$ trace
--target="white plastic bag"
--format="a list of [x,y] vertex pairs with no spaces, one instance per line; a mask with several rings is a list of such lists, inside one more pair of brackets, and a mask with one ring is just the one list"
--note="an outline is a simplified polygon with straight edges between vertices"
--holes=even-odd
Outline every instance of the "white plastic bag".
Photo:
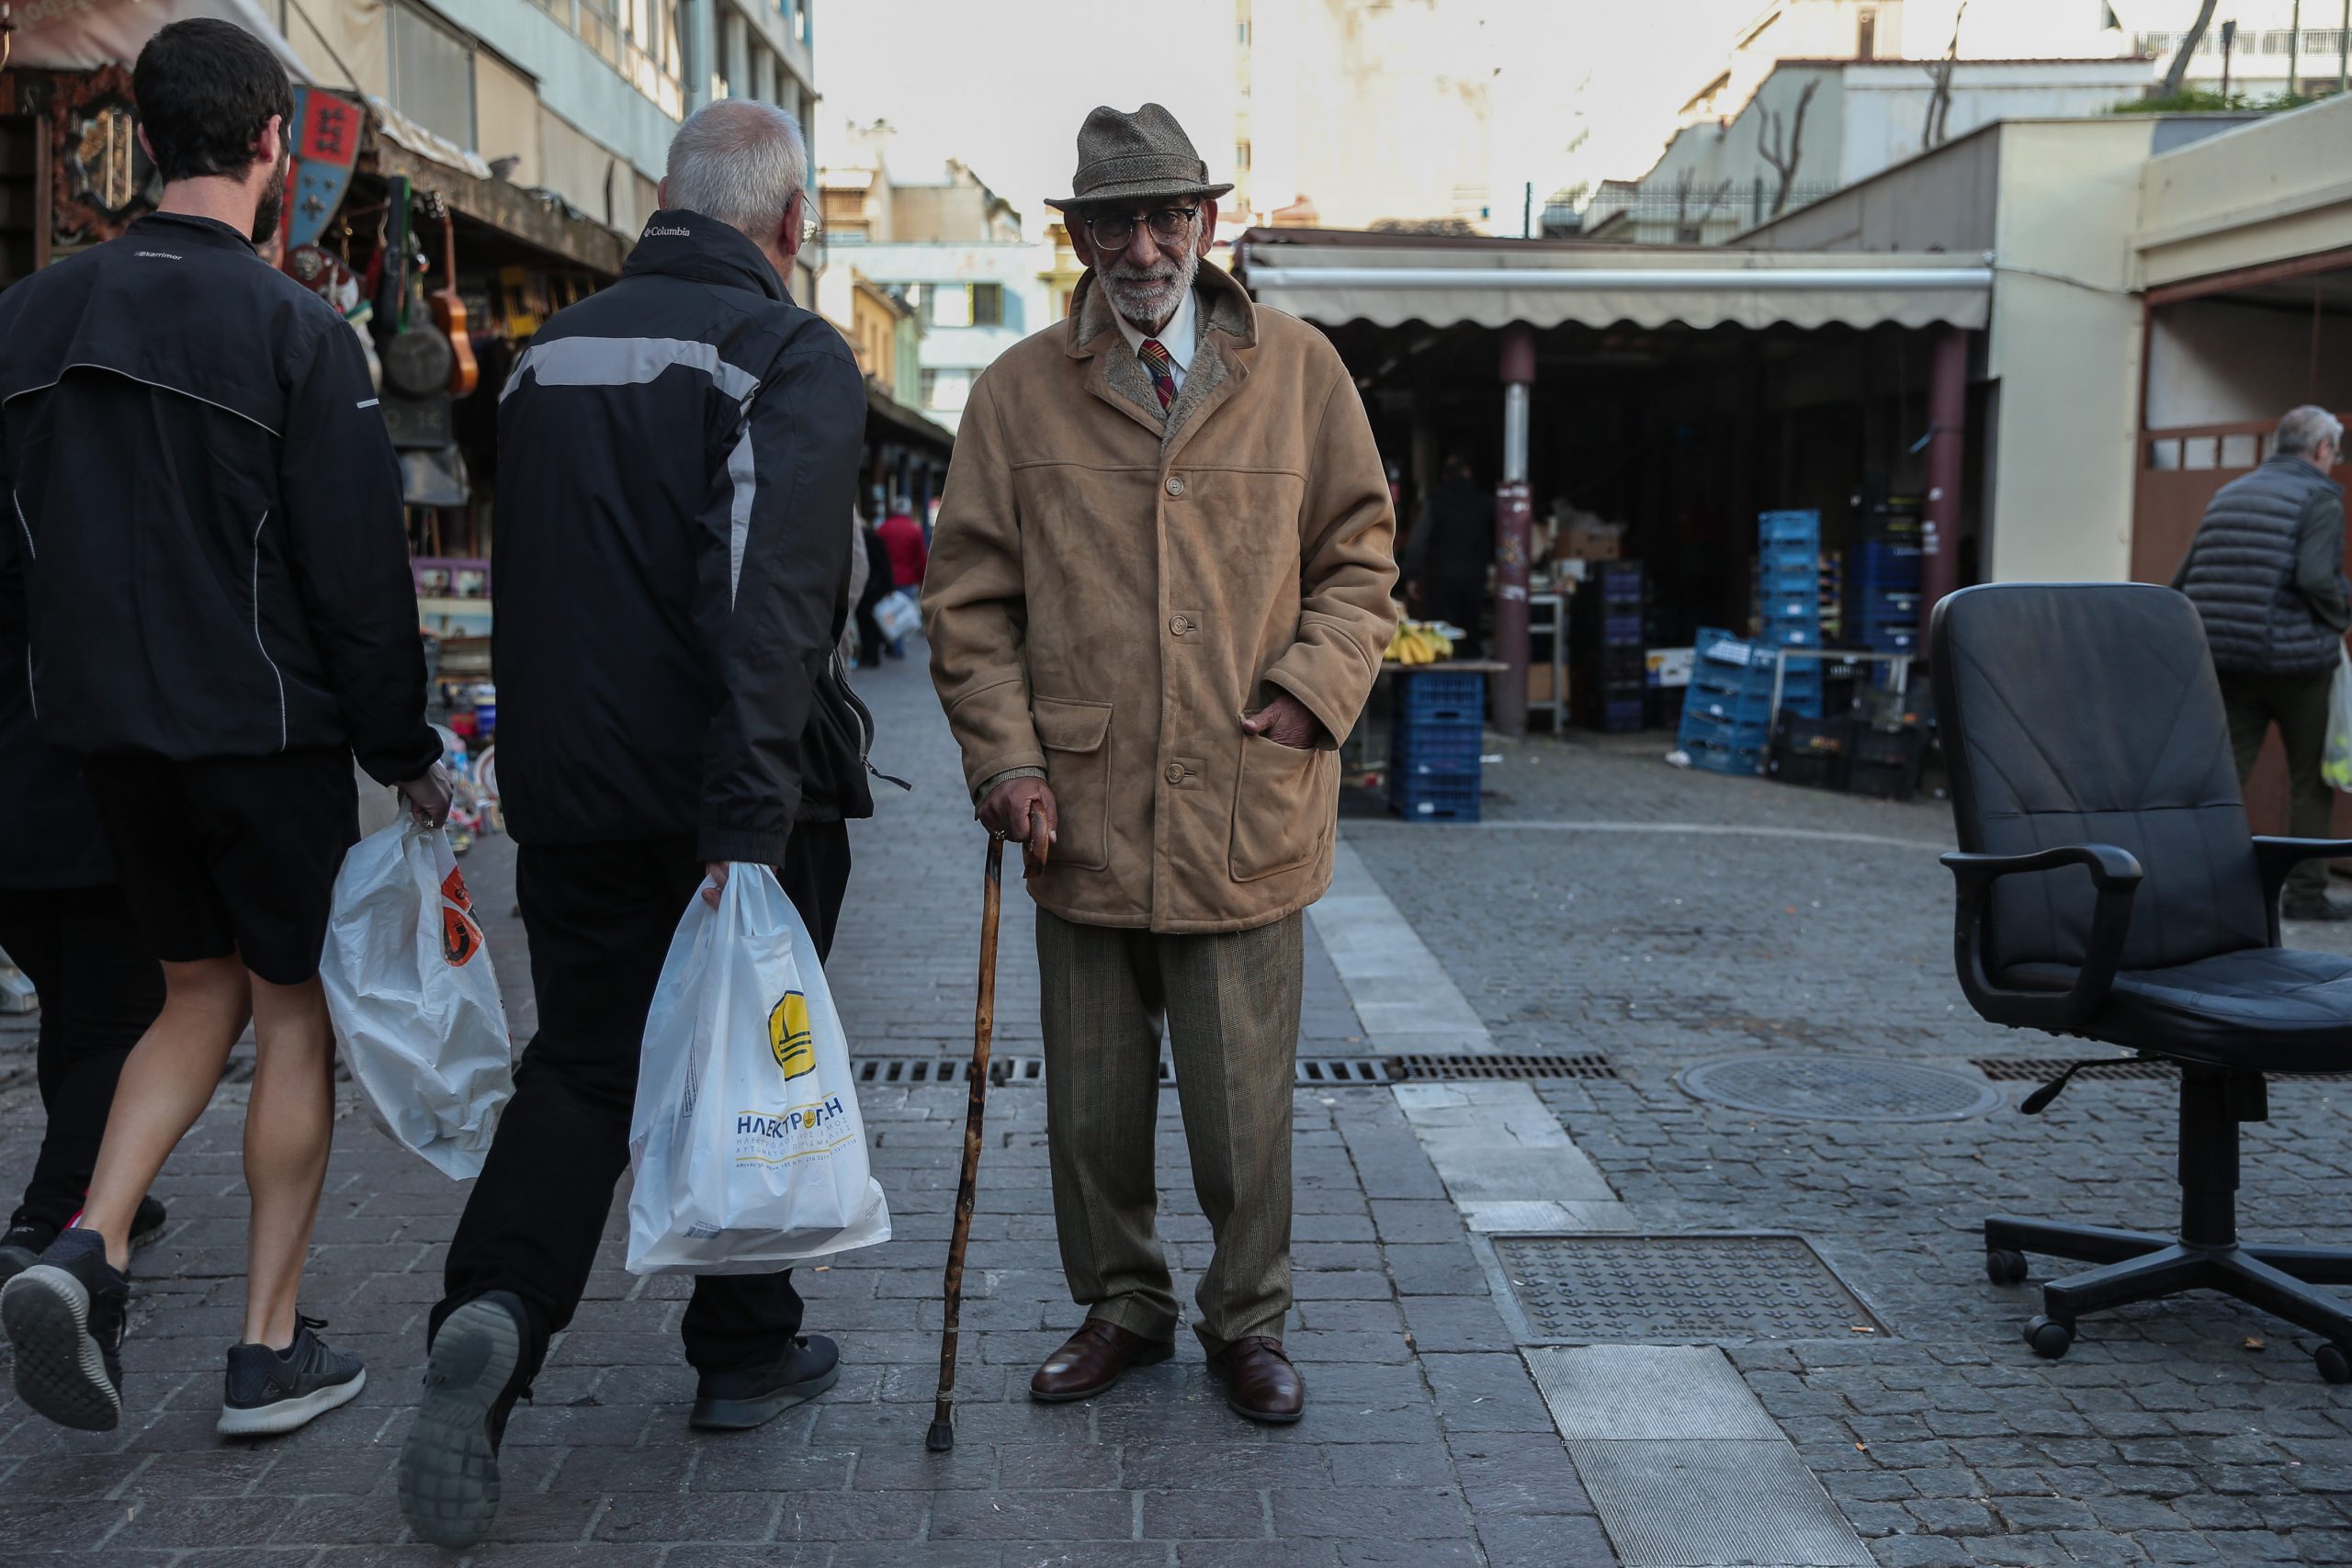
[[502,1108],[512,1094],[511,1043],[495,975],[445,829],[424,829],[404,815],[403,819],[366,837],[348,852],[336,880],[321,971],[334,1027],[350,1074],[371,1114],[386,1133],[454,1179],[479,1176]]
[[887,1200],[871,1172],[846,1043],[812,941],[797,911],[765,866],[735,864],[715,910],[696,892],[673,938],[648,1017],[629,1141],[634,1178],[627,1267],[631,1272],[768,1272],[788,1263],[881,1243],[891,1234]]
[[2352,792],[2352,652],[2339,647],[2339,662],[2332,682],[2329,715],[2321,770],[2323,779],[2338,791]]
[[921,611],[914,595],[907,590],[899,588],[876,603],[873,617],[886,639],[894,643],[921,630]]

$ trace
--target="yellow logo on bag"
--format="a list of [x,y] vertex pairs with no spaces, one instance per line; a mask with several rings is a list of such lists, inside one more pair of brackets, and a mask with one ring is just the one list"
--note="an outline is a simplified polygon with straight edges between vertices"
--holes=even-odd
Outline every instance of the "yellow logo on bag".
[[805,994],[789,990],[775,1006],[768,1017],[768,1033],[772,1052],[787,1081],[812,1071],[816,1064]]

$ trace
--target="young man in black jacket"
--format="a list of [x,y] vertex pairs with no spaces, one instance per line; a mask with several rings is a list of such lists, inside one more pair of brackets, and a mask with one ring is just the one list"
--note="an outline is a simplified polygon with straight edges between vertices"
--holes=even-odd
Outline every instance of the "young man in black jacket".
[[[445,1298],[432,1314],[426,1393],[398,1467],[403,1514],[424,1541],[461,1547],[482,1539],[499,1505],[497,1453],[509,1411],[582,1299],[627,1154],[643,1031],[671,938],[698,888],[713,902],[733,866],[774,866],[823,953],[849,873],[845,817],[866,815],[866,717],[842,681],[838,648],[846,615],[850,518],[865,411],[862,378],[838,331],[792,302],[786,288],[808,202],[806,149],[790,116],[753,100],[724,100],[697,112],[673,141],[661,201],[616,285],[554,316],[520,356],[501,397],[494,656],[501,690],[501,782],[541,1021],[447,1258]],[[831,1342],[798,1334],[803,1310],[786,1272],[698,1276],[682,1326],[687,1359],[700,1374],[692,1424],[719,1429],[753,1427],[831,1385],[838,1367]]]
[[287,1432],[356,1395],[366,1377],[357,1358],[333,1351],[298,1311],[298,1293],[331,1143],[333,1035],[317,972],[333,886],[356,827],[351,757],[434,822],[447,809],[438,739],[424,719],[424,679],[394,457],[354,333],[319,297],[257,260],[253,237],[274,231],[283,197],[291,95],[283,69],[258,39],[209,18],[166,26],[143,49],[132,75],[142,141],[165,183],[160,209],[107,243],[0,292],[0,479],[13,493],[4,549],[24,570],[30,616],[26,698],[50,741],[80,757],[132,912],[166,976],[164,1010],[125,1062],[81,1219],[0,1293],[19,1395],[44,1416],[89,1430],[117,1426],[130,1230],[153,1177],[209,1102],[229,1051],[250,1018],[258,1047],[243,1147],[252,1213],[243,1342],[230,1350],[220,1429],[233,1436]]

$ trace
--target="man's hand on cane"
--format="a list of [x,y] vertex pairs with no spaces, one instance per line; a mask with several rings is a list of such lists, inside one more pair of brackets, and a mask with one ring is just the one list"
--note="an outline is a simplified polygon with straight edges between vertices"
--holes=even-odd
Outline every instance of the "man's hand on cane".
[[1025,843],[1030,835],[1033,812],[1042,814],[1047,844],[1057,842],[1058,811],[1053,794],[1044,778],[1023,776],[1006,781],[992,791],[979,807],[979,821],[993,834]]

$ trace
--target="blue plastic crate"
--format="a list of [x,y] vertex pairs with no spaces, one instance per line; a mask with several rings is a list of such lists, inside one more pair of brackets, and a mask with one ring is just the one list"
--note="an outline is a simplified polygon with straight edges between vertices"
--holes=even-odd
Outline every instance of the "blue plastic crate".
[[1765,544],[1807,544],[1816,547],[1820,536],[1820,513],[1815,510],[1765,512],[1758,516],[1758,539]]
[[1798,562],[1791,567],[1778,567],[1770,562],[1757,562],[1757,593],[1774,594],[1778,592],[1820,592],[1820,568],[1810,562]]
[[1646,725],[1648,703],[1645,695],[1627,698],[1612,698],[1600,705],[1600,724],[1597,727],[1604,732],[1619,733],[1641,729]]
[[1476,672],[1405,672],[1396,678],[1392,712],[1398,723],[1429,719],[1483,720],[1486,690],[1484,675]]
[[1476,772],[1463,773],[1437,773],[1400,777],[1392,773],[1387,795],[1392,808],[1410,821],[1475,822],[1480,818],[1480,776]]
[[1454,764],[1476,765],[1481,756],[1482,731],[1479,726],[1467,724],[1397,726],[1391,729],[1389,752],[1391,768]]
[[1816,544],[1806,540],[1773,541],[1767,540],[1758,543],[1758,558],[1760,565],[1775,569],[1804,568],[1817,568],[1821,562],[1821,556]]
[[1645,644],[1644,617],[1639,612],[1628,611],[1618,613],[1605,613],[1601,617],[1600,640],[1603,646],[1641,646]]
[[1758,775],[1760,772],[1764,751],[1760,746],[1741,748],[1702,742],[1695,744],[1685,743],[1682,747],[1693,768],[1726,775]]
[[1770,646],[1780,647],[1818,649],[1825,644],[1818,615],[1808,619],[1768,618],[1761,640]]

